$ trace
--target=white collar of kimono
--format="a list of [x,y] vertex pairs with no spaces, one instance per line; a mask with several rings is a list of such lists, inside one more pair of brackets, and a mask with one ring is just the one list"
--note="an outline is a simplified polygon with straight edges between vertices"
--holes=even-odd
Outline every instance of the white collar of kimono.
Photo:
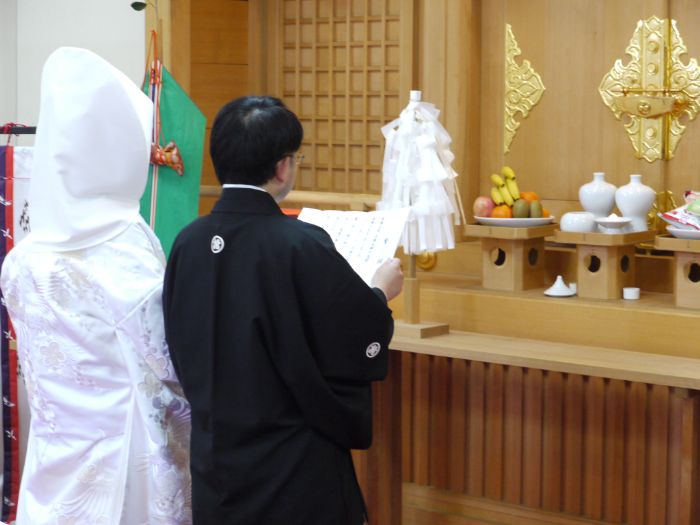
[[36,250],[67,251],[94,246],[117,236],[133,223],[141,220],[139,213],[139,202],[147,181],[152,131],[153,106],[149,98],[125,75],[103,59],[88,50],[64,47],[53,52],[46,61],[42,73],[40,110],[29,193],[32,232],[23,241]]
[[242,184],[224,184],[222,187],[225,189],[231,188],[238,189],[253,189],[265,192],[267,193],[267,190],[261,187],[252,185]]

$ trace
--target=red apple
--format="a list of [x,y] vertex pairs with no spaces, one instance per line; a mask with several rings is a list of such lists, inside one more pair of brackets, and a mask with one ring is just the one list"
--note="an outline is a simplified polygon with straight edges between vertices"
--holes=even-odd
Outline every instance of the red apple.
[[480,196],[475,199],[473,206],[473,212],[475,216],[482,217],[489,217],[492,211],[495,206],[495,204],[491,198],[487,196]]

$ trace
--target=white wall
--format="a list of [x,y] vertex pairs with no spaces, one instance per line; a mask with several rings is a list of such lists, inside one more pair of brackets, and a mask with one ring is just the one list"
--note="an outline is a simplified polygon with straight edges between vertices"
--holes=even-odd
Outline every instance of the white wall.
[[17,9],[17,0],[0,0],[0,124],[16,120],[16,112],[17,66],[16,62],[17,52],[17,37],[16,33]]
[[[140,84],[143,78],[145,63],[145,13],[133,11],[130,7],[130,0],[0,0],[0,34],[5,35],[5,24],[11,25],[14,18],[14,27],[10,30],[14,35],[14,46],[10,43],[8,49],[16,60],[15,75],[14,105],[12,101],[13,92],[10,88],[8,95],[10,102],[0,104],[0,121],[15,121],[34,126],[38,118],[41,69],[45,60],[52,51],[61,46],[74,46],[88,48],[104,58],[128,75],[131,79]],[[9,35],[0,37],[0,54],[4,55],[4,39],[12,40]],[[10,79],[14,70],[10,67]],[[24,144],[31,144],[29,138]],[[6,84],[4,77],[0,83]],[[15,115],[10,114],[14,108]]]

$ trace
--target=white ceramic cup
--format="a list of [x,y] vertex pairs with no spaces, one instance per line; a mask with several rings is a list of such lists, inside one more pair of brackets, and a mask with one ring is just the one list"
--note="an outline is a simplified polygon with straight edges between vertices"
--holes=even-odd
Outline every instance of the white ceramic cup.
[[568,212],[563,215],[560,220],[560,229],[563,231],[587,233],[585,232],[593,232],[597,231],[597,226],[594,215],[592,213],[583,211],[585,212]]
[[640,288],[636,287],[624,287],[622,291],[623,291],[623,298],[627,300],[638,300],[640,297]]

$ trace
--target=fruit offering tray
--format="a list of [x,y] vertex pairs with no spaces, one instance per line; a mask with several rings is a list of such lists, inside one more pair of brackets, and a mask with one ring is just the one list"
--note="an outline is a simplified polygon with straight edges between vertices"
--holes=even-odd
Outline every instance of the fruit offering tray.
[[545,225],[512,227],[499,225],[498,226],[479,224],[465,224],[463,231],[464,235],[473,237],[503,239],[530,239],[551,236],[558,226],[554,223],[544,224]]
[[655,240],[656,232],[652,230],[637,232],[621,233],[577,232],[563,231],[558,229],[554,231],[554,241],[559,243],[576,244],[598,246],[620,246],[641,243]]
[[664,235],[656,235],[654,242],[654,247],[659,250],[665,250],[678,252],[695,253],[700,253],[700,240],[685,239],[677,238],[673,236],[666,234]]

